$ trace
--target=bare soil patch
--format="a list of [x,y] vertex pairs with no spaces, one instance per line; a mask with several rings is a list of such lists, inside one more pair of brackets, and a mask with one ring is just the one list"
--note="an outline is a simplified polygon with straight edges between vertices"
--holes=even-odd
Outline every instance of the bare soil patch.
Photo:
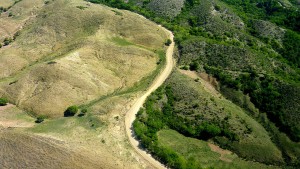
[[28,117],[28,119],[23,119],[22,117],[18,118],[18,116],[23,114],[25,112],[23,112],[16,107],[16,106],[12,104],[8,104],[5,106],[0,106],[0,126],[2,126],[4,128],[21,128],[26,127],[26,128],[35,126],[34,125],[33,118],[31,122],[27,120],[29,120],[30,117]]
[[218,85],[218,83],[216,79],[212,77],[205,73],[198,73],[194,71],[178,69],[181,73],[195,80],[198,79],[200,79],[199,80],[203,86],[205,90],[209,92],[213,95],[219,97],[221,97],[221,94],[217,91]]
[[208,143],[208,144],[212,151],[213,151],[220,154],[220,158],[219,159],[226,162],[232,162],[232,160],[225,157],[225,155],[229,155],[233,153],[232,152],[228,150],[225,150],[216,145],[212,144],[213,143]]

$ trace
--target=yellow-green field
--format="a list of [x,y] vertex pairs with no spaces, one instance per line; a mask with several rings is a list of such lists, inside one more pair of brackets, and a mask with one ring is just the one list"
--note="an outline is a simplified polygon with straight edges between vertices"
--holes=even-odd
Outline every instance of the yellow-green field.
[[247,161],[243,160],[233,153],[227,150],[224,150],[212,144],[205,141],[200,140],[186,137],[173,130],[163,130],[158,133],[158,138],[159,142],[162,147],[170,148],[178,153],[183,156],[189,159],[194,159],[195,165],[203,168],[207,168],[238,169],[242,168],[245,169],[276,168],[276,166],[269,166],[265,165],[255,162]]
[[[13,25],[20,33],[12,43],[0,49],[0,95],[7,97],[10,101],[26,111],[36,114],[44,114],[51,117],[60,117],[68,106],[84,104],[120,89],[130,88],[144,77],[148,76],[156,69],[159,56],[155,51],[163,50],[167,35],[159,26],[136,15],[127,11],[121,11],[103,6],[93,4],[79,0],[68,1],[64,0],[51,1],[48,3],[40,2],[32,6],[32,0],[23,0],[13,6],[9,11],[16,14],[11,17],[1,14],[0,22],[17,23]],[[6,36],[12,37],[16,32],[1,33]],[[26,19],[27,11],[31,14]],[[22,9],[20,14],[19,9]]]

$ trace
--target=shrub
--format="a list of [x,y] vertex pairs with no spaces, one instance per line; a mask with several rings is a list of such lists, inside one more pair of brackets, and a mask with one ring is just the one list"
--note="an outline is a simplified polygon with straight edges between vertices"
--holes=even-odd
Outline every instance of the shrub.
[[17,37],[20,36],[20,31],[18,31],[14,34],[13,39],[14,40],[16,40]]
[[12,41],[13,43],[13,39],[11,38],[5,38],[3,42],[4,44],[4,46],[6,46],[10,44]]
[[68,107],[66,111],[64,113],[64,117],[68,117],[73,116],[78,112],[78,107],[75,105],[73,106]]
[[5,98],[0,98],[0,106],[5,106],[8,102],[9,101]]
[[186,65],[183,66],[181,66],[180,69],[187,70],[190,68]]
[[42,123],[46,118],[46,116],[44,115],[39,115],[35,121],[35,123]]
[[180,14],[182,7],[183,9],[184,4],[184,0],[152,0],[148,5],[147,3],[147,8],[154,12],[157,16],[160,16],[166,18],[173,18]]
[[172,42],[169,38],[165,43],[166,46],[169,46]]
[[82,108],[84,109],[81,109],[81,112],[77,115],[80,117],[81,117],[85,115],[86,115],[86,114],[88,110],[86,108]]
[[75,6],[79,9],[83,10],[88,7],[80,6]]
[[198,62],[194,61],[192,63],[191,62],[189,66],[191,66],[189,68],[191,69],[189,70],[196,71],[200,68],[200,64]]
[[221,9],[222,8],[218,5],[216,5],[215,8],[215,10],[220,11]]

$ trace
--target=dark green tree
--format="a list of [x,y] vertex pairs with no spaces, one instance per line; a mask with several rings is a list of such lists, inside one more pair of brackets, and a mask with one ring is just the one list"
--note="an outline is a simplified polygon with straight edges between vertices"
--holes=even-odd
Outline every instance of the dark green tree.
[[8,102],[9,101],[5,98],[0,98],[0,106],[5,106]]
[[68,117],[73,116],[78,112],[78,107],[75,105],[68,107],[66,111],[64,113],[64,117]]

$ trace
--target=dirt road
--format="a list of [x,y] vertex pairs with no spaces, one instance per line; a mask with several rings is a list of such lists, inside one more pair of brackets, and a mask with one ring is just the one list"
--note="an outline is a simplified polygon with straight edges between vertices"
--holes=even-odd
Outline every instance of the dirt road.
[[134,138],[134,134],[132,128],[132,124],[136,117],[136,115],[139,110],[143,105],[147,97],[160,86],[161,86],[170,74],[174,66],[173,54],[174,46],[173,35],[171,31],[165,30],[170,33],[170,38],[172,42],[168,48],[166,54],[166,65],[164,69],[153,82],[152,84],[143,95],[136,99],[134,104],[127,113],[125,119],[126,132],[129,140],[132,146],[136,151],[141,156],[150,163],[153,167],[158,168],[166,168],[159,162],[152,157],[152,156],[142,149],[138,148],[139,142]]

